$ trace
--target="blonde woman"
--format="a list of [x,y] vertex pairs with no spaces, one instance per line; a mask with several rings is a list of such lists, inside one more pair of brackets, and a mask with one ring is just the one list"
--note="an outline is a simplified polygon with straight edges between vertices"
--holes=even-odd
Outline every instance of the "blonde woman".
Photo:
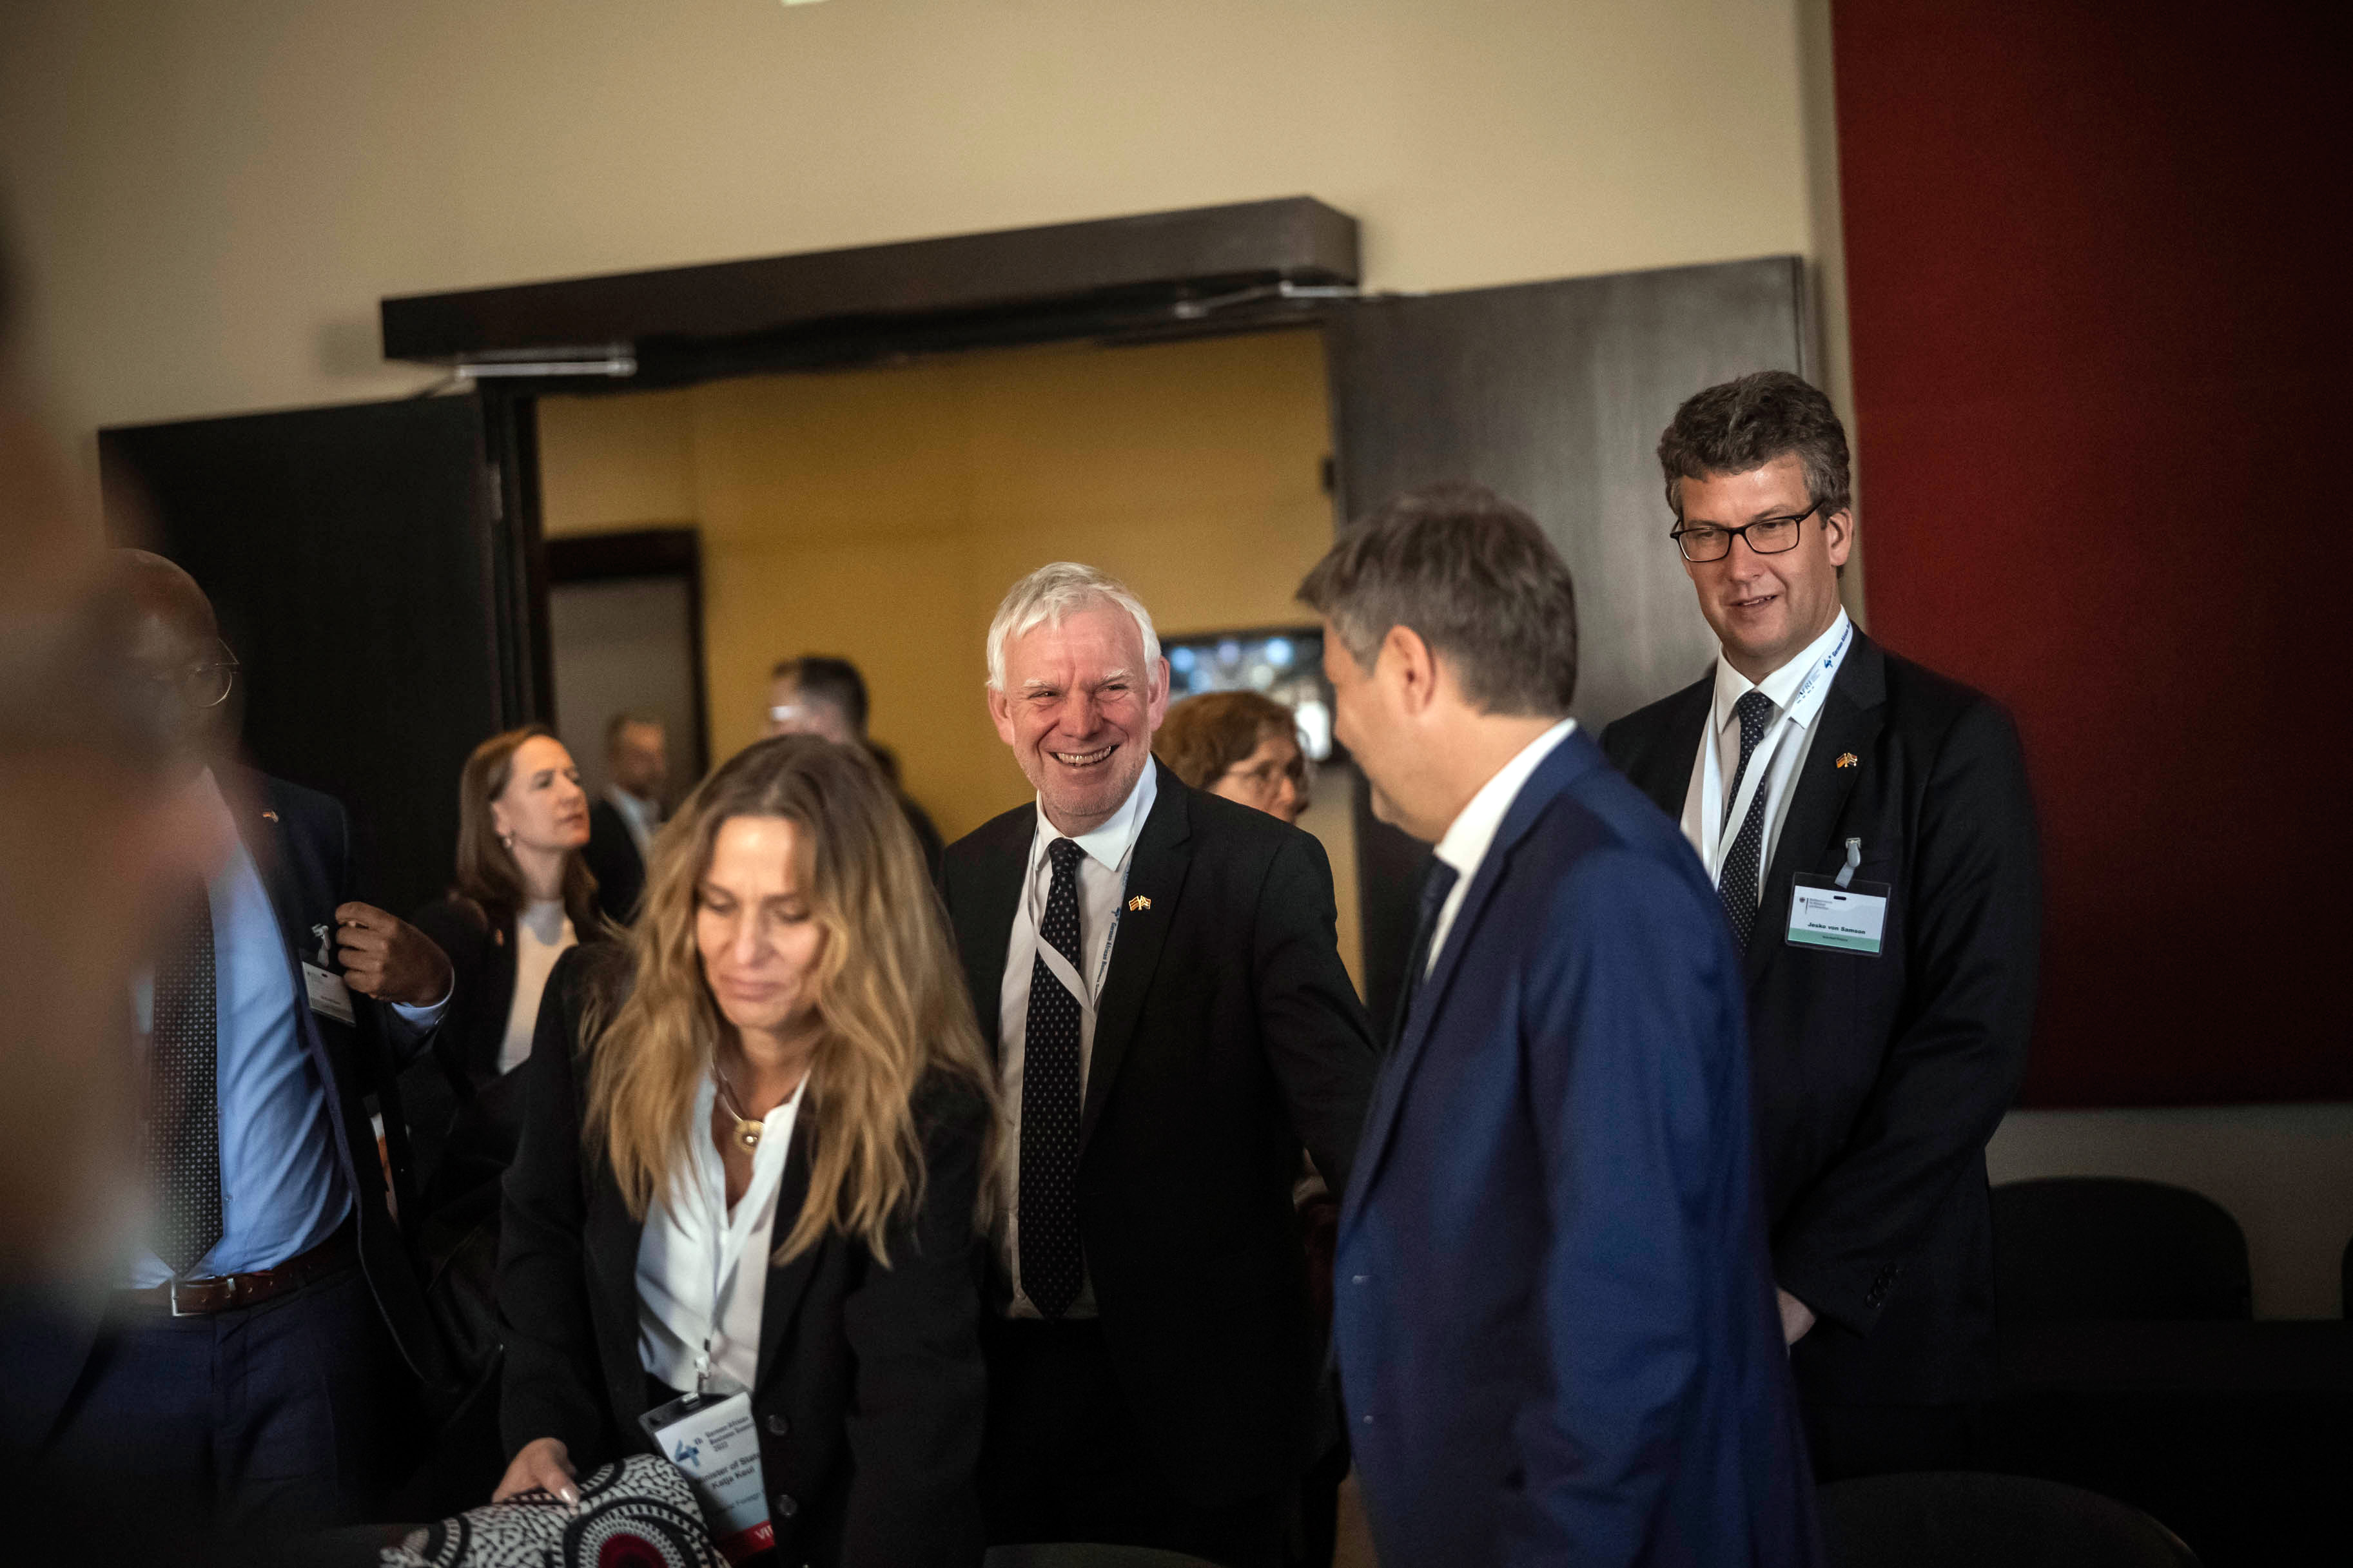
[[522,1150],[508,1180],[499,1291],[508,1342],[502,1422],[512,1460],[498,1498],[541,1488],[571,1501],[577,1475],[649,1444],[638,1418],[681,1393],[748,1394],[758,1440],[765,1505],[781,1562],[973,1565],[982,1553],[973,1477],[984,1417],[976,1227],[993,1115],[972,1007],[913,837],[890,789],[864,752],[804,735],[754,744],[704,782],[658,838],[640,917],[625,943],[575,950],[558,963],[524,1073],[529,1099]]

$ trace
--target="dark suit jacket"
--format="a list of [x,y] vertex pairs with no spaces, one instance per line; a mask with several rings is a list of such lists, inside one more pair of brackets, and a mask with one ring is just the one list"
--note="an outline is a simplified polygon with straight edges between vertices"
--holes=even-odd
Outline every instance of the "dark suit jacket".
[[[299,961],[317,955],[317,926],[333,931],[336,907],[349,897],[349,830],[343,808],[329,796],[256,773],[221,781],[277,916],[289,985],[295,994],[298,1037],[325,1087],[337,1160],[353,1195],[361,1262],[374,1298],[409,1369],[429,1390],[447,1394],[450,1372],[403,1237],[392,1220],[367,1096],[388,1097],[388,1120],[398,1112],[392,1062],[371,1001],[353,994],[359,1026],[345,1026],[301,1004],[307,994]],[[1,1446],[37,1447],[58,1418],[94,1342],[99,1323],[77,1312],[38,1310],[11,1314],[0,1329]]]
[[[927,1172],[921,1208],[893,1227],[887,1268],[863,1245],[835,1233],[767,1276],[753,1403],[781,1563],[976,1565],[983,1549],[974,1480],[986,1401],[978,1338],[980,1247],[972,1224],[990,1113],[981,1095],[934,1074],[918,1090],[915,1107]],[[629,1215],[600,1143],[583,1149],[582,1012],[596,986],[617,997],[627,986],[625,951],[610,944],[574,949],[557,962],[531,1056],[515,1076],[528,1080],[523,1142],[507,1181],[498,1291],[507,1345],[501,1423],[509,1453],[543,1436],[563,1438],[581,1470],[628,1452],[651,1452],[637,1419],[649,1406],[649,1380],[639,1359],[636,1267],[643,1224]],[[818,1105],[801,1110],[778,1200],[778,1242],[807,1198],[810,1140],[823,1135]]]
[[[1269,816],[1188,788],[1157,761],[1157,795],[1134,847],[1126,892],[1150,905],[1123,911],[1091,1053],[1077,1184],[1082,1241],[1112,1360],[1152,1457],[1176,1491],[1208,1507],[1271,1493],[1285,1485],[1307,1457],[1318,1344],[1291,1194],[1303,1143],[1335,1187],[1347,1179],[1377,1058],[1363,1010],[1336,952],[1335,903],[1328,862],[1315,838]],[[986,1041],[998,1048],[1003,973],[1038,815],[1032,804],[999,816],[946,849],[942,886]]]
[[[1785,817],[1745,962],[1758,1128],[1777,1280],[1820,1320],[1792,1354],[1806,1398],[1830,1404],[1916,1405],[1989,1398],[1997,1374],[1985,1147],[2024,1074],[2038,973],[2041,890],[2037,839],[2024,766],[2012,723],[1989,699],[1894,655],[1860,632],[1831,684]],[[1672,816],[1680,816],[1712,701],[1714,672],[1697,683],[1609,727],[1603,745],[1629,777]],[[1893,885],[1880,955],[1790,945],[1786,939],[1795,873],[1836,874],[1852,837],[1862,841],[1856,880]]]
[[590,805],[590,838],[580,854],[597,882],[597,904],[614,923],[626,925],[632,920],[643,892],[647,872],[646,862],[617,808],[601,795]]
[[1335,1336],[1354,1450],[1380,1560],[1410,1564],[1799,1564],[1818,1559],[1811,1479],[1774,1308],[1753,1171],[1738,964],[1704,872],[1668,823],[1573,731],[1539,764],[1505,815],[1383,1072],[1340,1221]]

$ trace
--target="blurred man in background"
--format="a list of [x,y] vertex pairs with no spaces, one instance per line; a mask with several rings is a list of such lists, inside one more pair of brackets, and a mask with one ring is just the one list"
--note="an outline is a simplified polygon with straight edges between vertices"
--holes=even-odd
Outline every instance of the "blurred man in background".
[[900,787],[894,759],[868,738],[869,696],[865,680],[855,664],[844,658],[812,654],[780,661],[773,670],[764,734],[813,733],[838,743],[868,749],[886,773],[935,880],[940,872],[943,839],[925,810]]
[[607,918],[624,925],[633,918],[646,879],[654,837],[661,823],[670,773],[665,726],[659,717],[623,711],[608,721],[605,738],[609,784],[590,810],[590,838],[582,855],[597,882],[597,904]]

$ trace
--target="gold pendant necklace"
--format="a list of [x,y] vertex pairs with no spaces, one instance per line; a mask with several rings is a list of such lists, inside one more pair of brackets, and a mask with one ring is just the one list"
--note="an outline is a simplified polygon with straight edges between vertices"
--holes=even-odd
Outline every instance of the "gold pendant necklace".
[[724,1078],[714,1062],[712,1068],[712,1078],[722,1101],[722,1107],[734,1121],[733,1136],[747,1150],[755,1150],[765,1129],[764,1121],[746,1116]]

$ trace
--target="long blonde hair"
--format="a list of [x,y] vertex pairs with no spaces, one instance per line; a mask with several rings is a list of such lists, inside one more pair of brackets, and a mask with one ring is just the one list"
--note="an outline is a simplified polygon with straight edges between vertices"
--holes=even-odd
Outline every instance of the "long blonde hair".
[[985,1104],[992,1100],[991,1079],[962,972],[918,846],[897,801],[865,752],[805,734],[761,741],[728,762],[695,790],[655,843],[641,912],[628,939],[634,984],[617,1006],[591,1006],[582,1037],[590,1057],[586,1137],[592,1149],[601,1140],[631,1214],[639,1219],[688,1156],[697,1097],[726,1025],[704,979],[695,937],[698,891],[722,824],[737,816],[781,817],[797,828],[796,879],[825,936],[812,979],[819,1032],[795,1136],[811,1140],[808,1198],[774,1258],[782,1263],[816,1244],[829,1227],[861,1239],[887,1265],[885,1239],[893,1218],[920,1202],[924,1178],[922,1142],[911,1101],[926,1073],[937,1069],[965,1080]]

